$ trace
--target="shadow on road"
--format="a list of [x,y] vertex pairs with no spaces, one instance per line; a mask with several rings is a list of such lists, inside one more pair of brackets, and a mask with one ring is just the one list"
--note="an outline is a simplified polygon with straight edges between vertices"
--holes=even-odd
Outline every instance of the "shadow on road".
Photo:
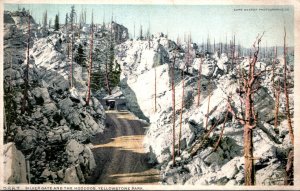
[[[105,184],[115,184],[136,183],[158,183],[159,179],[158,173],[153,169],[151,167],[147,162],[147,154],[137,153],[130,151],[126,150],[122,150],[118,148],[109,147],[107,148],[97,148],[93,150],[94,155],[96,162],[97,167],[92,176],[87,183],[92,184],[98,184],[96,183]],[[121,156],[120,161],[118,158],[118,164],[114,165],[107,169],[108,165],[115,160],[113,157],[112,153],[114,153],[118,151],[118,155]],[[130,168],[125,168],[127,157],[138,159],[138,161],[131,161],[134,163],[130,165]],[[107,177],[100,176],[103,174],[107,174],[109,170],[111,174]],[[98,179],[103,178],[100,180]]]
[[91,140],[92,144],[94,145],[93,152],[97,167],[93,173],[87,181],[88,184],[156,184],[159,180],[159,171],[147,163],[148,159],[148,154],[144,152],[143,143],[146,123],[145,124],[138,120],[133,119],[132,114],[125,112],[114,112],[112,113],[107,113],[106,128],[104,132],[95,136]]

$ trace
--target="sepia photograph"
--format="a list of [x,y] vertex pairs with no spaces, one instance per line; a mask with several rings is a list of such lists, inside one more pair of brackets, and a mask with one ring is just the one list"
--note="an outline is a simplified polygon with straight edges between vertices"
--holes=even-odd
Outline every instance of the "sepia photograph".
[[299,129],[299,100],[297,96],[299,81],[297,74],[299,59],[299,46],[300,2],[296,0],[252,1],[230,1],[224,0],[214,3],[202,0],[188,1],[97,1],[13,1],[3,0],[1,4],[1,85],[0,176],[0,190],[175,190],[278,189],[293,190],[300,189],[299,175]]

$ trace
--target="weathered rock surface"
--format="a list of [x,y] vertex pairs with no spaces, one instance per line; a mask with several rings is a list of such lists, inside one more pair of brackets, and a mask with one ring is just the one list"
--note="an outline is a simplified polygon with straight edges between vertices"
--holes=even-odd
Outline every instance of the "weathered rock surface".
[[4,182],[6,182],[9,184],[11,184],[28,183],[26,171],[26,165],[25,158],[21,151],[17,150],[17,149],[14,143],[10,142],[10,143],[5,144],[3,148],[4,150],[3,155],[3,159],[4,165],[5,173],[3,173],[4,177]]
[[[172,141],[173,129],[171,78],[170,66],[173,60],[172,48],[174,44],[162,35],[151,39],[150,42],[141,40],[126,41],[118,46],[119,54],[117,58],[122,67],[121,84],[121,89],[127,100],[129,109],[141,118],[145,119],[151,123],[147,130],[144,144],[150,155],[149,162],[153,163],[157,162],[161,170],[163,184],[244,185],[243,125],[229,115],[224,127],[223,136],[217,149],[213,150],[220,134],[228,107],[228,97],[230,97],[230,104],[240,119],[244,109],[243,101],[237,92],[239,88],[237,76],[237,69],[231,69],[231,60],[224,54],[207,54],[202,62],[201,93],[200,106],[197,106],[197,83],[200,58],[195,57],[189,70],[184,67],[184,50],[179,51],[175,64],[175,96],[176,114],[175,129],[176,151],[180,142],[181,155],[176,158],[176,164],[172,168]],[[260,83],[261,87],[254,95],[254,107],[260,122],[253,132],[254,152],[256,173],[257,184],[267,185],[283,183],[275,179],[282,176],[284,172],[279,168],[283,169],[286,162],[287,152],[292,147],[289,142],[289,138],[284,130],[285,122],[281,122],[279,130],[274,130],[272,122],[274,118],[274,100],[270,77],[263,76]],[[180,121],[180,107],[182,99],[182,85],[181,70],[185,70],[185,85],[184,108],[182,118],[182,125],[181,140],[178,141]],[[257,62],[257,71],[270,67],[270,62]],[[189,156],[190,149],[196,145],[200,147],[194,157]],[[241,68],[248,70],[249,59],[245,58],[241,64]],[[215,128],[207,138],[203,137],[211,127]],[[156,93],[157,111],[154,111],[154,99]],[[280,104],[280,112],[284,112],[284,104]],[[182,49],[187,47],[183,42]],[[192,54],[198,51],[194,48]],[[155,84],[155,73],[157,83]]]
[[[75,87],[70,92],[69,77],[69,62],[64,51],[67,44],[62,41],[64,34],[60,32],[41,31],[32,19],[31,25],[32,29],[30,39],[28,104],[25,113],[21,115],[21,110],[24,88],[24,82],[23,78],[26,67],[26,44],[21,42],[27,42],[27,33],[22,33],[28,29],[26,28],[28,15],[25,10],[16,12],[5,12],[4,43],[5,49],[4,70],[5,78],[4,82],[5,92],[5,107],[6,116],[10,124],[9,129],[4,129],[9,132],[9,140],[15,142],[15,145],[6,151],[8,157],[13,163],[18,162],[19,171],[11,163],[7,162],[7,169],[11,172],[5,180],[10,183],[23,183],[27,182],[22,161],[24,157],[28,158],[30,165],[30,183],[74,183],[84,183],[86,178],[95,166],[95,162],[90,147],[84,146],[89,143],[90,137],[104,130],[105,113],[101,104],[92,94],[89,106],[85,106],[84,100],[86,93],[86,70],[83,70],[81,66],[74,62],[74,79]],[[73,98],[76,93],[76,99]],[[21,149],[21,152],[15,149]]]

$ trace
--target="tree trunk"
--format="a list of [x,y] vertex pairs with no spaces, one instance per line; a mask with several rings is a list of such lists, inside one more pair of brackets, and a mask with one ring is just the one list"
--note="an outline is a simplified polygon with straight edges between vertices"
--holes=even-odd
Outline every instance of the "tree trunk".
[[202,60],[203,62],[202,58],[201,58],[198,71],[198,84],[197,82],[198,86],[198,91],[197,104],[198,108],[200,106],[200,102],[201,92],[201,80],[202,66]]
[[91,86],[92,69],[92,59],[93,43],[93,25],[91,31],[91,36],[90,51],[90,60],[89,71],[88,86],[88,94],[86,100],[86,105],[89,105],[90,98]]
[[245,185],[254,185],[254,174],[253,155],[253,148],[252,133],[253,135],[252,129],[251,129],[249,124],[246,124],[244,127],[244,151],[245,169],[245,173],[244,171],[245,179]]
[[244,126],[244,158],[245,164],[244,171],[245,181],[245,185],[254,185],[254,180],[255,176],[254,172],[253,155],[253,134],[252,129],[256,127],[257,122],[257,118],[254,110],[254,106],[253,95],[258,89],[253,87],[254,84],[257,80],[261,73],[255,73],[255,66],[257,62],[259,51],[259,44],[260,44],[263,33],[262,36],[258,37],[256,42],[258,47],[255,47],[255,43],[253,46],[255,49],[253,58],[249,64],[249,67],[248,78],[247,78],[243,76],[244,84],[243,89],[244,95],[245,111],[244,109],[245,117],[243,122]]
[[173,130],[172,128],[173,134],[173,140],[172,144],[173,142],[172,149],[172,157],[173,165],[175,165],[175,114],[176,116],[175,111],[175,92],[174,77],[175,63],[176,55],[174,55],[174,60],[173,62],[171,74],[172,75],[171,79],[172,77],[171,87],[172,85],[172,101],[173,117]]
[[213,52],[215,53],[216,49],[215,51],[215,38],[214,39],[213,51],[214,50]]
[[275,83],[274,81],[275,79],[275,69],[276,65],[275,67],[277,56],[277,48],[278,47],[274,48],[274,59],[272,63],[272,79],[273,93],[274,97],[276,93]]
[[5,135],[4,138],[4,142],[5,144],[8,140],[8,138],[10,134],[10,129],[8,125],[7,126],[6,113],[5,108],[3,103],[3,116],[4,114],[3,118],[4,124],[3,122],[4,126],[4,131]]
[[[72,29],[70,30],[72,30],[71,45],[71,55],[70,70],[70,86],[72,89],[73,85],[73,39],[74,41],[73,36],[73,27],[71,27]],[[71,26],[73,25],[72,23]]]
[[285,108],[288,121],[288,125],[289,133],[292,145],[293,143],[294,145],[294,136],[292,124],[290,112],[289,101],[289,96],[287,88],[287,71],[286,50],[287,52],[286,43],[286,31],[284,28],[284,92],[286,99],[286,106]]
[[293,182],[294,178],[294,164],[293,166],[294,160],[294,150],[290,150],[289,155],[288,153],[288,158],[286,167],[285,172],[286,170],[286,176],[284,181],[284,185],[293,185],[294,181]]
[[221,41],[220,48],[220,54],[222,54],[223,50],[223,45]]
[[27,62],[25,74],[25,78],[24,82],[25,80],[24,96],[22,100],[21,112],[23,115],[27,109],[26,102],[28,105],[28,94],[29,78],[29,58],[30,60],[29,53],[30,37],[30,15],[28,15],[28,31],[27,48]]
[[10,69],[10,74],[9,87],[9,91],[11,94],[12,88],[12,70],[13,60],[13,56],[11,55]]
[[211,83],[210,85],[211,82],[209,78],[208,87],[208,101],[207,112],[206,117],[205,128],[207,131],[208,123],[209,113],[210,109],[210,105],[211,91]]
[[[280,102],[280,90],[281,92],[280,87],[280,81],[278,81],[278,83],[277,87],[273,88],[275,89],[275,109],[274,124],[274,128],[277,128],[278,124],[278,117]],[[274,85],[275,87],[275,84]]]
[[180,126],[179,131],[178,146],[178,155],[180,155],[180,145],[181,147],[180,142],[181,138],[182,124],[182,117],[184,106],[184,87],[185,89],[184,84],[184,71],[182,71],[182,95],[180,115]]
[[157,87],[156,82],[157,84],[156,79],[156,67],[154,67],[154,73],[155,77],[154,82],[155,87],[154,88],[154,103],[155,101],[154,106],[154,112],[157,112],[157,94],[156,96],[157,92]]
[[67,49],[67,58],[70,59],[70,42],[68,42]]
[[234,66],[235,58],[235,36],[234,34],[233,39],[231,43],[231,68],[229,69],[233,70]]
[[[109,95],[113,94],[111,92],[111,90],[109,82],[108,65],[107,61],[106,59],[105,66],[105,77],[106,87],[109,94]],[[106,56],[107,58],[107,55]]]
[[216,143],[214,149],[214,151],[216,151],[221,141],[225,127],[225,125],[227,121],[229,111],[227,110],[224,121],[222,127],[222,129],[217,142]]
[[[253,117],[253,112],[252,114],[253,108],[252,94],[251,91],[252,87],[248,87],[246,92],[245,103],[245,119],[246,119],[244,127],[244,150],[245,170],[245,185],[254,185],[254,178],[253,159],[253,143],[252,139],[252,137],[253,139],[251,126],[252,126],[251,122]],[[251,77],[254,72],[252,73],[251,71]]]

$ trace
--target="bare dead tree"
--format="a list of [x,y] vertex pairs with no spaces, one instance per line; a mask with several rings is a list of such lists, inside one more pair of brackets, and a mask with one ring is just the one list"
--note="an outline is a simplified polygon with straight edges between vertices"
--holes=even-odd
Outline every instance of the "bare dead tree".
[[68,41],[67,48],[67,58],[70,59],[70,43]]
[[276,90],[275,89],[275,81],[274,83],[275,77],[275,66],[277,58],[277,45],[274,49],[274,58],[272,64],[272,77],[271,81],[272,79],[273,94],[275,95]]
[[[294,145],[294,136],[292,124],[290,111],[289,104],[289,99],[287,79],[288,72],[289,72],[287,68],[287,59],[286,61],[287,53],[288,49],[286,45],[286,30],[284,27],[284,92],[286,100],[286,106],[285,108],[288,121],[288,123],[289,133],[292,145]],[[289,152],[288,154],[286,167],[285,172],[286,170],[286,176],[284,182],[285,185],[293,185],[294,173],[294,164],[293,166],[294,160],[294,148],[292,148]]]
[[294,176],[294,150],[292,149],[289,151],[288,158],[285,170],[286,172],[286,176],[284,181],[284,185],[293,185],[294,181],[293,182]]
[[[253,128],[255,128],[257,123],[257,117],[254,111],[254,107],[253,94],[259,89],[254,87],[255,82],[257,81],[260,76],[259,74],[255,72],[255,66],[257,62],[258,58],[259,51],[261,39],[263,35],[262,33],[262,35],[257,37],[257,42],[256,41],[253,45],[254,51],[253,59],[250,61],[249,66],[249,70],[248,77],[244,77],[244,82],[243,91],[245,95],[244,97],[245,109],[244,133],[244,149],[245,171],[245,185],[254,185],[254,175],[253,154]],[[257,43],[257,47],[256,48],[256,43]]]
[[174,55],[171,71],[171,79],[172,95],[172,102],[173,118],[173,126],[172,130],[173,134],[172,149],[172,155],[173,167],[175,164],[175,127],[176,115],[175,111],[176,113],[175,102],[175,83],[174,85],[175,77],[175,73],[174,75],[175,69],[176,53]]
[[226,33],[226,37],[225,48],[224,46],[226,55],[228,58],[228,48],[227,39],[227,35]]
[[134,27],[133,32],[134,30],[134,34],[133,38],[135,39],[135,24],[134,22]]
[[30,37],[30,14],[28,14],[28,29],[27,46],[27,62],[25,72],[25,86],[23,96],[23,98],[21,102],[22,103],[21,106],[21,113],[24,114],[27,109],[26,102],[28,105],[28,95],[29,79],[29,58],[30,60],[29,53]]
[[235,51],[236,53],[235,46],[235,34],[233,37],[233,41],[232,54],[232,62],[234,65],[235,59]]
[[211,91],[211,79],[209,79],[208,86],[208,101],[207,110],[206,117],[205,128],[207,131],[208,123],[209,113],[210,109],[210,105]]
[[198,82],[197,84],[198,88],[197,86],[198,90],[197,103],[198,108],[200,105],[201,91],[201,80],[202,66],[203,59],[204,58],[200,57],[200,60],[198,72]]
[[105,82],[106,88],[110,96],[112,94],[109,80],[109,73],[107,57],[107,51],[105,54]]
[[155,75],[154,82],[154,101],[155,99],[154,107],[154,111],[157,112],[157,85],[156,84],[157,82],[156,77],[157,79],[156,67],[154,67],[154,77]]
[[207,51],[210,52],[211,50],[210,45],[211,47],[210,43],[210,39],[208,34],[207,38],[206,47],[207,47]]
[[278,117],[279,111],[280,101],[279,97],[280,98],[281,89],[280,84],[280,79],[278,79],[278,82],[276,87],[275,88],[275,107],[274,122],[274,128],[277,128],[278,126]]
[[253,95],[260,87],[259,83],[259,79],[264,71],[256,72],[255,69],[258,58],[260,47],[260,43],[264,33],[261,35],[259,35],[253,45],[254,52],[253,54],[253,58],[250,60],[248,74],[242,76],[243,80],[243,85],[239,91],[240,94],[244,101],[245,106],[244,111],[244,115],[242,119],[237,117],[230,106],[229,110],[233,115],[237,119],[238,119],[240,123],[244,125],[244,157],[245,165],[244,169],[245,179],[245,185],[254,185],[254,167],[253,160],[255,159],[253,156],[253,130],[257,125],[257,114],[254,110],[254,104]]
[[284,27],[284,92],[286,100],[285,108],[288,122],[289,136],[290,134],[291,143],[294,144],[294,136],[292,124],[290,110],[289,102],[289,98],[287,80],[287,61],[286,59],[287,55],[286,38],[286,30]]
[[216,151],[221,141],[225,127],[225,125],[227,121],[229,111],[227,110],[226,114],[225,115],[225,119],[222,126],[221,132],[219,136],[218,140],[215,145],[214,147],[214,151]]
[[274,128],[277,128],[278,126],[278,122],[279,106],[281,89],[280,84],[280,80],[279,78],[277,84],[275,84],[275,72],[276,66],[275,66],[277,58],[277,47],[275,47],[274,50],[274,59],[272,63],[272,81],[273,93],[275,97],[275,103],[274,120]]
[[224,53],[223,52],[223,45],[221,41],[220,43],[220,54]]
[[12,76],[13,66],[12,68],[13,62],[13,57],[11,52],[10,56],[11,60],[10,58],[10,73],[9,88],[9,92],[13,91],[12,90]]
[[213,48],[215,54],[216,49],[215,42],[215,37],[214,39],[214,43]]
[[191,49],[190,45],[191,47],[191,35],[188,36],[187,45],[187,50],[185,59],[186,59],[185,65],[186,69],[186,73],[190,72],[189,71],[189,69],[190,63],[189,63],[191,58],[191,54],[190,50],[191,52],[190,48]]
[[183,71],[181,72],[182,76],[182,98],[181,103],[180,118],[180,123],[179,121],[180,125],[179,131],[178,144],[178,155],[180,155],[180,145],[181,147],[180,142],[181,138],[182,126],[182,118],[184,106],[185,105],[184,100],[184,82],[185,84],[184,79],[184,73]]
[[[182,118],[184,106],[185,105],[184,98],[185,93],[184,88],[185,88],[184,84],[185,82],[184,77],[185,79],[184,72],[184,67],[181,73],[182,79],[182,97],[181,102],[180,119],[180,123],[179,121],[180,125],[179,131],[178,144],[178,155],[180,155],[180,145],[181,147],[180,143],[182,130]],[[190,57],[189,52],[188,53],[185,64],[186,67],[190,65]],[[188,48],[190,45],[191,44],[188,44]],[[190,39],[189,37],[189,41],[190,43]],[[189,51],[189,47],[188,50]]]
[[223,117],[219,117],[217,120],[217,122],[211,125],[210,129],[202,136],[199,137],[194,144],[190,149],[189,152],[190,152],[190,156],[192,157],[196,155],[198,151],[204,147],[206,142],[207,142],[207,140],[212,131],[215,130],[216,126],[221,122],[222,118]]
[[94,33],[93,29],[94,31],[93,27],[94,29],[93,22],[93,12],[92,14],[91,30],[90,35],[90,62],[88,76],[89,74],[88,81],[88,94],[86,98],[86,105],[89,105],[90,98],[91,86],[92,69],[92,65],[93,63],[92,64],[93,58],[92,60],[93,48],[93,38],[94,34],[92,33]]

